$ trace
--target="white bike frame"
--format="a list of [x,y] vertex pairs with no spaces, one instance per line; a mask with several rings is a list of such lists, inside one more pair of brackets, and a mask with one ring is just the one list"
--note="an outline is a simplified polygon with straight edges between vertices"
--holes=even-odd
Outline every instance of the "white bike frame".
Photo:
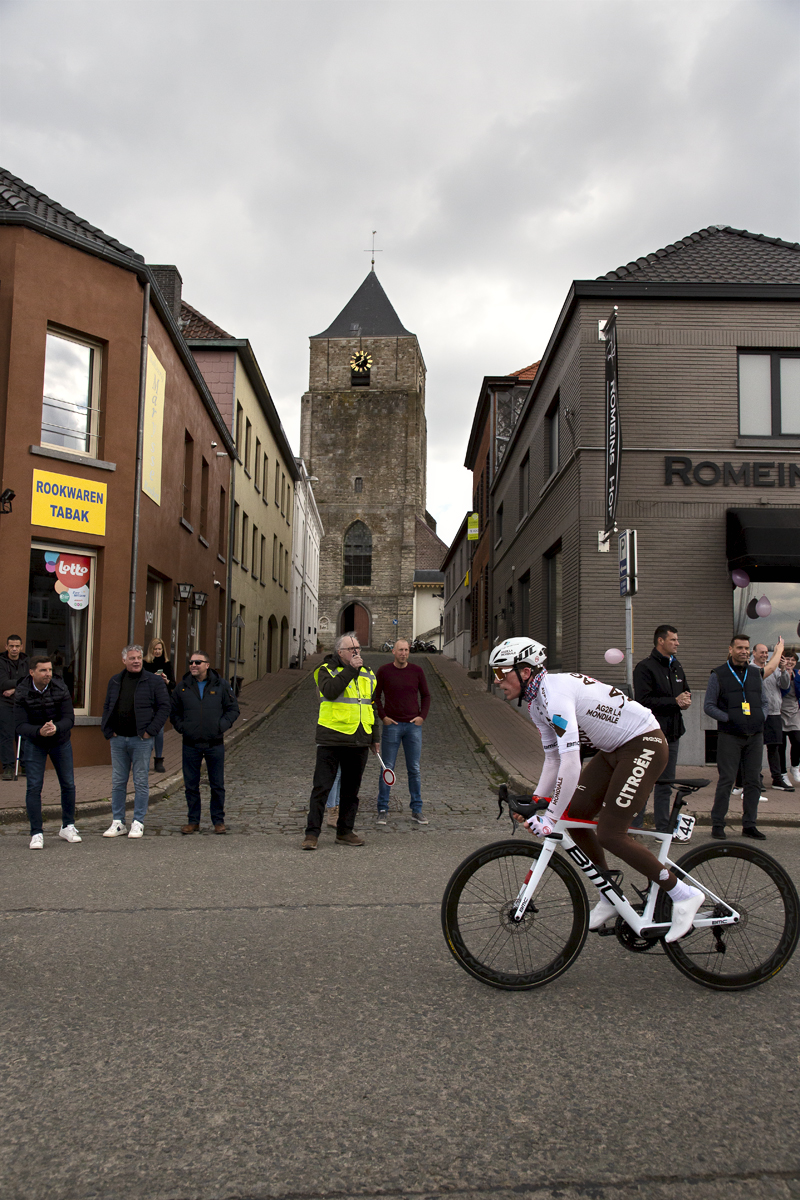
[[[521,921],[527,907],[536,890],[553,855],[559,845],[570,860],[614,907],[625,922],[640,936],[643,931],[655,937],[665,934],[670,928],[670,922],[655,922],[653,918],[659,887],[655,881],[651,882],[642,915],[636,912],[625,897],[591,861],[568,834],[570,828],[581,829],[596,828],[596,822],[563,819],[558,821],[552,834],[544,839],[541,852],[528,874],[516,898],[516,908],[512,915],[513,921]],[[693,921],[693,929],[738,924],[741,914],[724,900],[679,867],[667,857],[673,834],[640,829],[634,833],[656,839],[660,844],[656,857],[666,867],[674,871],[678,877],[704,892],[710,901],[726,910],[727,915],[719,916],[702,915],[702,908]]]

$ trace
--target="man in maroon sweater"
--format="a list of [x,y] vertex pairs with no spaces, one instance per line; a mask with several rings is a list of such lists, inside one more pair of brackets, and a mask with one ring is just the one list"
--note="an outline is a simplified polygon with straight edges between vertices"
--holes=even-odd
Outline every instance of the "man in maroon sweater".
[[[377,684],[374,696],[378,717],[383,722],[381,753],[385,765],[393,769],[402,743],[405,756],[413,821],[422,825],[429,823],[422,813],[420,762],[422,742],[422,725],[428,714],[430,706],[430,695],[425,674],[419,666],[408,662],[410,650],[408,641],[399,638],[393,646],[393,662],[382,666],[377,673]],[[378,796],[378,824],[387,824],[390,790],[381,777]]]

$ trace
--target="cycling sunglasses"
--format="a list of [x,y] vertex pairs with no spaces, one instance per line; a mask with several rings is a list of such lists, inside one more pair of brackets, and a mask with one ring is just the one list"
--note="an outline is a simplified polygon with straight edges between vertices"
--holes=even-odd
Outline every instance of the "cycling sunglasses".
[[495,667],[493,671],[496,682],[502,682],[504,679],[514,668],[499,668]]

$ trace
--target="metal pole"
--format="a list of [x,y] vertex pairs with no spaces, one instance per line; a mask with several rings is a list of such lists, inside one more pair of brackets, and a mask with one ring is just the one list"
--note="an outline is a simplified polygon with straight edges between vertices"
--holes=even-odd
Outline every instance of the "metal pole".
[[305,609],[306,587],[306,560],[308,533],[308,492],[309,486],[306,476],[305,466],[302,470],[304,486],[303,546],[301,590],[300,625],[300,642],[298,656],[298,669],[302,669],[305,656]]
[[626,674],[629,699],[633,699],[633,624],[632,597],[629,593],[625,598],[626,649]]
[[135,473],[130,583],[128,626],[128,644],[133,643],[135,636],[138,562],[138,550],[140,519],[141,493],[143,473],[143,430],[146,398],[146,381],[150,296],[150,283],[146,282],[144,288],[140,359],[139,397]]

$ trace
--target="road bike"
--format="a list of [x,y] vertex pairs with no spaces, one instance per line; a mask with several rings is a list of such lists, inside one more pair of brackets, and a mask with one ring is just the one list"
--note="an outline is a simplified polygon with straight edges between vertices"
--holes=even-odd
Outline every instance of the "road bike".
[[[446,885],[441,908],[442,927],[449,949],[461,967],[484,984],[508,990],[533,989],[555,980],[574,963],[584,945],[588,933],[589,904],[581,875],[612,903],[618,914],[614,924],[601,927],[600,936],[614,935],[629,952],[647,952],[660,945],[680,972],[699,984],[720,991],[742,991],[761,984],[779,972],[791,958],[800,936],[800,902],[794,883],[784,867],[758,847],[738,841],[696,845],[676,862],[667,857],[673,840],[688,841],[696,819],[681,812],[689,795],[708,784],[708,780],[670,781],[676,790],[668,834],[638,828],[633,833],[653,839],[658,845],[657,858],[681,879],[703,891],[706,897],[686,937],[669,944],[662,941],[670,928],[672,901],[654,881],[643,892],[633,886],[639,900],[631,903],[622,891],[622,871],[601,872],[574,842],[568,830],[597,823],[562,818],[544,841],[504,840],[477,849],[460,864]],[[547,801],[528,802],[526,797],[511,796],[504,784],[499,790],[498,803],[525,818],[547,808]]]

